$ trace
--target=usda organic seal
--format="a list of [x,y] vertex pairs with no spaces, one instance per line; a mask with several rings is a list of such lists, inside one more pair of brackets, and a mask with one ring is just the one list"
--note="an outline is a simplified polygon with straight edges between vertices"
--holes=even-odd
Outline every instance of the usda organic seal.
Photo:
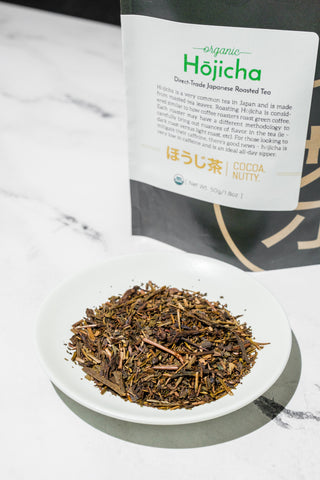
[[184,183],[184,179],[182,175],[178,174],[177,173],[174,177],[174,182],[178,185],[182,185]]

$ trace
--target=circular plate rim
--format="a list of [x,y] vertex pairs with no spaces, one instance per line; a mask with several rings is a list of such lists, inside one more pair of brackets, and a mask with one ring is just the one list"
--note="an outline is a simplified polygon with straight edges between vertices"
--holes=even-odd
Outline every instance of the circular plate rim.
[[[281,305],[271,292],[254,277],[248,273],[232,265],[213,258],[200,255],[183,252],[173,252],[159,252],[137,253],[125,255],[113,256],[101,261],[81,269],[77,272],[69,276],[57,285],[49,294],[42,303],[37,316],[35,327],[35,340],[36,348],[39,360],[45,372],[51,381],[65,394],[73,400],[87,408],[98,413],[115,418],[119,420],[142,424],[159,425],[177,425],[202,422],[223,416],[238,410],[249,404],[269,389],[276,381],[280,376],[287,364],[290,355],[292,342],[292,335],[291,328],[286,313]],[[282,320],[286,326],[287,334],[286,350],[283,351],[282,362],[277,371],[272,374],[264,386],[246,397],[245,401],[239,402],[233,407],[228,408],[224,413],[207,412],[203,414],[199,413],[198,415],[190,414],[188,418],[181,419],[170,416],[161,418],[138,417],[129,413],[120,414],[107,408],[100,408],[95,405],[78,396],[66,383],[57,378],[42,352],[40,334],[42,319],[52,299],[74,281],[81,275],[88,274],[96,270],[124,260],[131,260],[135,259],[139,261],[157,257],[176,258],[178,257],[187,260],[194,260],[217,265],[223,266],[223,269],[240,273],[250,278],[250,281],[267,294],[277,305],[283,316]],[[179,409],[179,411],[193,412],[202,407],[195,407],[192,409]],[[126,402],[118,397],[124,405],[124,411],[126,404],[133,405],[129,402]],[[151,410],[152,407],[139,407],[139,408]],[[218,400],[205,405],[215,405]],[[163,412],[177,412],[177,410],[171,411]]]

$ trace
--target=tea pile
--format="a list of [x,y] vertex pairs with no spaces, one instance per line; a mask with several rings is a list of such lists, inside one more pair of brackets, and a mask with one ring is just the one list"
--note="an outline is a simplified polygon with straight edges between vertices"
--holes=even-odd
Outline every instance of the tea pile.
[[217,400],[227,394],[233,394],[232,390],[237,386],[254,365],[258,350],[264,345],[253,340],[250,327],[238,321],[239,316],[233,316],[221,302],[210,302],[202,293],[163,286],[159,288],[150,281],[144,286],[135,286],[126,291],[123,295],[110,297],[107,302],[94,310],[87,308],[85,318],[75,323],[71,330],[73,334],[68,345],[73,361],[81,366],[88,380],[92,380],[100,390],[102,394],[109,391],[120,396],[124,399],[142,405],[166,409],[189,408]]

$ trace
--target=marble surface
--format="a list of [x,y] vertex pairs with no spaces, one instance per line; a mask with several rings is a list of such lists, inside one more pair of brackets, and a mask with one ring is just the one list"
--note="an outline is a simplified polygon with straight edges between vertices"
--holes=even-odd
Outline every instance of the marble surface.
[[228,416],[200,424],[172,427],[158,427],[130,424],[96,414],[75,403],[52,385],[39,364],[34,343],[34,326],[40,304],[55,286],[67,276],[95,262],[124,253],[173,250],[154,240],[130,236],[130,208],[126,146],[124,90],[120,28],[0,3],[0,213],[1,234],[0,279],[2,301],[1,334],[2,381],[1,404],[1,474],[6,480],[31,478],[35,480],[106,478],[154,479],[171,478],[204,478],[315,479],[320,477],[318,456],[320,416],[319,340],[320,336],[319,303],[320,266],[315,266],[252,274],[276,296],[288,314],[293,332],[293,348],[285,371],[273,387],[255,402]]

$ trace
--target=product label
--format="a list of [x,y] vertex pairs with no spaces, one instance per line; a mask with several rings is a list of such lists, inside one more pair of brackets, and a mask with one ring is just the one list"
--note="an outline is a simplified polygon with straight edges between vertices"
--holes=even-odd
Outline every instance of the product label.
[[226,206],[254,210],[293,210],[297,206],[300,186],[319,37],[315,33],[260,29],[185,24],[143,16],[123,15],[122,21],[128,104],[130,175],[132,179],[180,194]]

